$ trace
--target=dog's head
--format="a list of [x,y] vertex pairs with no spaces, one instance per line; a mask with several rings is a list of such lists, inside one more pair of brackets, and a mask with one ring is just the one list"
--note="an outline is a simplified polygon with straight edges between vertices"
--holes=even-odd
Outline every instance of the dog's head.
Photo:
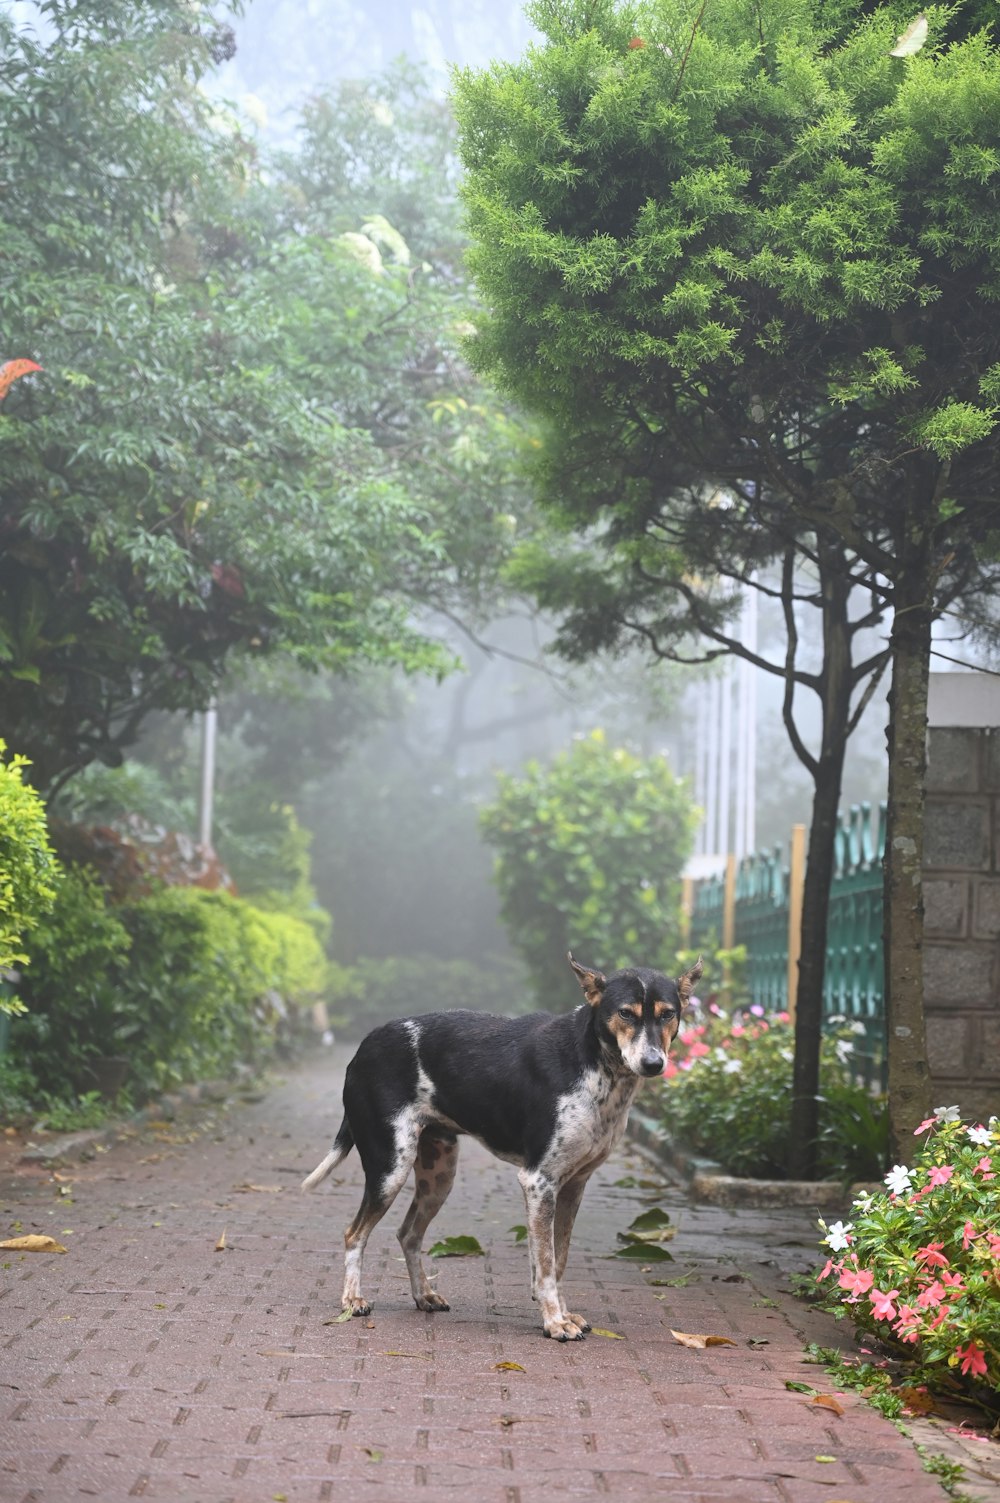
[[681,1015],[691,996],[693,986],[702,974],[701,958],[675,981],[652,969],[628,968],[616,971],[607,977],[600,971],[578,964],[569,953],[568,959],[594,1012],[598,1033],[604,1046],[619,1056],[624,1066],[636,1076],[651,1077],[661,1074],[665,1068],[670,1044],[678,1032]]

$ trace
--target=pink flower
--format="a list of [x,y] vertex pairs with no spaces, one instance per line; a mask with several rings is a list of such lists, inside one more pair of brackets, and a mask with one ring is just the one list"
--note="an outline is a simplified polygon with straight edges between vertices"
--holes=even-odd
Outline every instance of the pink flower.
[[968,1249],[970,1245],[977,1235],[973,1222],[967,1220],[964,1225],[962,1246],[964,1251]]
[[929,1172],[928,1181],[930,1186],[941,1186],[948,1183],[954,1172],[954,1166],[950,1165],[932,1166]]
[[689,1045],[688,1050],[688,1054],[690,1059],[706,1056],[711,1052],[709,1046],[700,1040],[696,1040]]
[[855,1302],[871,1289],[874,1283],[874,1272],[859,1268],[853,1270],[844,1268],[838,1281],[840,1288],[851,1291],[852,1298],[849,1302]]
[[936,1308],[940,1305],[941,1301],[946,1295],[947,1291],[941,1283],[936,1280],[923,1289],[917,1300],[917,1305],[924,1309],[932,1307]]
[[940,1267],[946,1269],[949,1265],[949,1260],[942,1254],[943,1242],[936,1242],[917,1249],[914,1260],[926,1268]]
[[991,1159],[985,1156],[979,1160],[972,1172],[982,1174],[984,1181],[993,1179],[996,1176],[991,1172],[992,1168]]
[[673,1078],[679,1073],[677,1064],[668,1058],[663,1074],[664,1079],[669,1079]]
[[819,1282],[827,1278],[831,1272],[835,1268],[839,1269],[842,1265],[834,1264],[833,1259],[828,1259],[823,1269],[817,1276],[816,1281]]
[[961,1274],[957,1272],[952,1272],[942,1271],[940,1276],[942,1284],[946,1285],[950,1293],[949,1297],[958,1297],[965,1292],[965,1286]]
[[914,1135],[919,1135],[936,1125],[937,1120],[936,1116],[929,1119],[925,1119],[914,1131]]
[[892,1320],[896,1318],[897,1312],[892,1302],[900,1294],[897,1288],[884,1293],[876,1289],[872,1289],[869,1296],[875,1320]]
[[915,1343],[919,1337],[920,1314],[908,1304],[901,1304],[898,1308],[898,1319],[893,1329],[898,1339],[904,1342]]
[[970,1341],[965,1348],[958,1347],[954,1354],[955,1359],[961,1361],[961,1373],[966,1374],[971,1374],[975,1376],[987,1376],[987,1367],[984,1352],[976,1342]]

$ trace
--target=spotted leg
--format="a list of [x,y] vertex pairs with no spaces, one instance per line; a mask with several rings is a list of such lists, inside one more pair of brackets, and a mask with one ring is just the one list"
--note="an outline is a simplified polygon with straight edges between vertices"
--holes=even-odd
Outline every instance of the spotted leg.
[[454,1182],[458,1157],[458,1144],[455,1137],[432,1131],[424,1131],[419,1141],[415,1170],[415,1195],[397,1234],[405,1257],[412,1292],[417,1308],[424,1311],[445,1311],[450,1308],[446,1299],[432,1288],[422,1263],[421,1248],[426,1228],[445,1202]]
[[593,1165],[586,1169],[561,1187],[557,1197],[554,1224],[554,1247],[556,1280],[565,1320],[576,1325],[585,1332],[592,1328],[585,1316],[567,1311],[561,1290],[561,1283],[567,1263],[571,1235],[584,1190],[593,1170]]
[[557,1198],[556,1185],[540,1171],[521,1170],[519,1176],[525,1199],[529,1242],[536,1296],[540,1305],[545,1334],[561,1341],[582,1339],[585,1325],[566,1312],[559,1288],[554,1241]]
[[345,1275],[341,1307],[356,1316],[370,1315],[372,1306],[361,1292],[361,1279],[364,1251],[370,1234],[389,1209],[407,1179],[416,1157],[419,1134],[417,1126],[406,1124],[396,1130],[392,1146],[367,1144],[363,1158],[366,1174],[366,1187],[360,1208],[345,1234]]

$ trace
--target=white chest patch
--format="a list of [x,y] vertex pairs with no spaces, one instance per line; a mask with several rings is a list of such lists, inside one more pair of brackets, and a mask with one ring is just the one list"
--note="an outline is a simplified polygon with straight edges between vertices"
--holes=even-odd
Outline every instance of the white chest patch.
[[600,1070],[587,1071],[574,1088],[560,1097],[557,1104],[556,1124],[551,1144],[539,1168],[548,1176],[562,1183],[587,1167],[595,1167],[607,1157],[623,1135],[629,1110],[639,1085],[638,1077],[631,1075],[612,1080]]

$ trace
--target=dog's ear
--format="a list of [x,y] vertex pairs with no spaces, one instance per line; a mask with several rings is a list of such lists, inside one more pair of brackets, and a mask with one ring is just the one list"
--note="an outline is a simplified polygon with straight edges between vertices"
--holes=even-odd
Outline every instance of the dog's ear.
[[678,991],[683,1008],[687,1006],[690,999],[693,987],[703,973],[702,957],[700,956],[694,965],[686,972],[677,978]]
[[576,974],[585,995],[587,1001],[592,1007],[598,1005],[601,1000],[606,983],[606,977],[602,972],[578,964],[574,959],[571,952],[567,952],[567,957],[572,968]]

